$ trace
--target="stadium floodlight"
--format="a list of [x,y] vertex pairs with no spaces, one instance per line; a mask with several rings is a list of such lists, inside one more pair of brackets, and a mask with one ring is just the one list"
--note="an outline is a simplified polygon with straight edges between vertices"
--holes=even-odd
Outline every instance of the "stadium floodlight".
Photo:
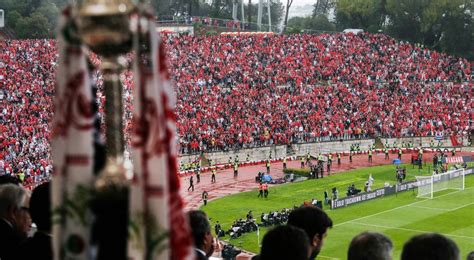
[[464,169],[459,169],[446,172],[446,173],[429,176],[415,176],[417,180],[417,198],[427,198],[432,199],[434,193],[440,191],[450,189],[465,190],[465,173]]
[[3,28],[4,26],[4,19],[5,15],[4,14],[4,10],[2,9],[0,9],[0,28]]

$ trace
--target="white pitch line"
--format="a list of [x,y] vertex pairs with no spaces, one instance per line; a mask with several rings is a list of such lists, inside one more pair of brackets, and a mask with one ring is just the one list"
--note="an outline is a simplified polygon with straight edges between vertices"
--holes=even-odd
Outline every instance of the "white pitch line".
[[[363,219],[368,218],[379,215],[385,213],[393,211],[399,209],[411,206],[428,200],[429,199],[426,199],[419,201],[404,205],[394,208],[383,211],[369,215],[351,220],[339,223],[333,226],[335,227],[343,225],[351,222],[356,221]],[[464,190],[461,190],[450,193],[449,193],[435,197],[435,199],[438,198],[443,197],[461,192]],[[474,188],[474,187],[470,187],[468,188],[467,188],[463,191],[470,189]]]
[[315,258],[324,258],[328,259],[339,260],[339,258],[331,257],[320,255],[319,255]]
[[411,205],[413,206],[409,206],[415,208],[427,209],[431,210],[446,211],[451,211],[450,209],[440,208],[425,207],[421,206],[415,206]]
[[460,209],[474,204],[474,202],[473,202],[459,206],[455,208],[448,209],[442,208],[422,207],[424,206],[412,206],[414,205],[410,206],[416,208],[429,209],[443,211],[449,212],[451,211],[455,211]]
[[[432,232],[430,231],[420,230],[412,229],[397,227],[388,226],[371,224],[364,223],[358,222],[351,222],[349,223],[354,224],[366,226],[384,228],[389,229],[393,229],[407,231],[422,233],[423,233]],[[474,239],[474,237],[459,235],[450,234],[442,233],[438,233],[445,236],[462,238],[469,239]]]
[[451,211],[459,210],[460,209],[474,204],[474,202],[473,202],[471,203],[470,203],[457,207],[450,210]]

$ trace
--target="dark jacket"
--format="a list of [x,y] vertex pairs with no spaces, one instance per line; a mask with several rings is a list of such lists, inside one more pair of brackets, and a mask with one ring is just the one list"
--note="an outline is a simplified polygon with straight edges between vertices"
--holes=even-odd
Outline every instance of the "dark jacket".
[[39,260],[53,260],[52,245],[52,238],[51,236],[41,232],[36,232],[32,238],[28,238],[26,242],[21,245],[20,250],[20,257],[17,259],[24,260],[32,259]]
[[14,260],[18,259],[19,247],[22,241],[22,237],[19,232],[15,230],[12,226],[3,219],[0,218],[0,260]]
[[208,260],[208,257],[203,254],[197,250],[195,250],[196,258],[198,260]]

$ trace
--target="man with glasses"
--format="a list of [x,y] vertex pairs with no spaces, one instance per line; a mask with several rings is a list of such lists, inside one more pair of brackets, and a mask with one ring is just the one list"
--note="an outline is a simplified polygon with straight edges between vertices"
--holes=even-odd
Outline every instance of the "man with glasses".
[[17,259],[19,245],[26,239],[31,225],[31,219],[29,215],[29,207],[28,209],[29,197],[27,191],[23,187],[13,184],[0,185],[0,259],[4,260]]

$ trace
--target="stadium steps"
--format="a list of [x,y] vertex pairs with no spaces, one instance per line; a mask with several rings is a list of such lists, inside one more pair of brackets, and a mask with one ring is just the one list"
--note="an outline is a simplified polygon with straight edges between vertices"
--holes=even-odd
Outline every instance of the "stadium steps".
[[382,142],[380,137],[376,137],[375,140],[375,148],[378,149],[383,149],[384,147],[383,143]]
[[291,145],[287,145],[287,151],[286,156],[289,157],[294,156],[295,154],[295,152],[292,145],[290,144]]

